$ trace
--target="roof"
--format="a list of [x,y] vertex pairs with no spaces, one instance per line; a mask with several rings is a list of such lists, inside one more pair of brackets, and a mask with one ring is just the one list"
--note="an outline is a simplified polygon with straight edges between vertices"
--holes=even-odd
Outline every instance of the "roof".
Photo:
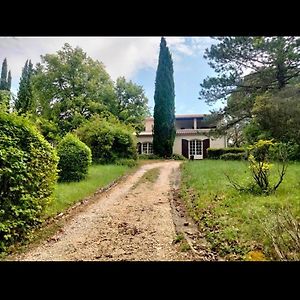
[[203,117],[208,115],[204,114],[182,114],[180,115],[175,115],[176,120],[177,119],[186,118],[198,118]]
[[[195,134],[198,134],[202,132],[206,132],[210,131],[211,128],[203,128],[201,129],[177,129],[176,131],[176,135]],[[151,136],[154,134],[151,132],[144,132],[146,131],[138,133],[138,136]]]
[[204,128],[202,129],[180,129],[176,130],[176,134],[178,135],[189,134],[198,134],[202,132],[206,132],[210,131],[211,128]]
[[[192,118],[198,118],[208,116],[208,114],[178,114],[180,115],[175,115],[176,120],[177,119]],[[151,120],[155,119],[152,117],[147,117],[146,119]]]

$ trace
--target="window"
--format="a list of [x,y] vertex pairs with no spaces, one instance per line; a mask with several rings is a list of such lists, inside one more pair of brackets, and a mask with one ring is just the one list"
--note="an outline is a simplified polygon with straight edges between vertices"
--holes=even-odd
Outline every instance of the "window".
[[195,143],[196,141],[196,155],[201,155],[202,153],[202,144],[200,140],[196,140]]
[[153,144],[149,142],[146,142],[142,144],[142,153],[145,154],[152,154],[153,152]]
[[152,143],[148,143],[148,154],[152,154],[153,152],[153,144]]
[[147,148],[148,143],[143,143],[142,150],[144,154],[147,154],[148,153],[147,149],[148,151],[148,146]]

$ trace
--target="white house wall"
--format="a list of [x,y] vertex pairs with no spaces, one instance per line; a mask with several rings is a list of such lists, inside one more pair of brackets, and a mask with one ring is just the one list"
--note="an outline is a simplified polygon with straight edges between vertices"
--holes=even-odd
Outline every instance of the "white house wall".
[[151,142],[152,144],[153,140],[153,136],[138,136],[138,139],[137,137],[138,142],[142,143],[147,142]]
[[[182,139],[191,140],[198,139],[203,140],[209,138],[205,135],[192,135],[188,134],[190,135],[180,135],[175,137],[175,139],[173,147],[173,153],[180,154],[182,154]],[[225,143],[225,139],[224,137],[220,137],[222,138],[214,139],[210,138],[210,147],[215,148],[222,148],[226,147]]]
[[[203,135],[194,135],[188,134],[190,135],[180,135],[175,137],[173,148],[173,153],[180,154],[182,154],[182,139],[190,140],[197,139],[203,140],[208,138],[207,136]],[[210,148],[222,148],[226,147],[226,136],[215,139],[211,138],[210,139]],[[147,142],[153,142],[153,136],[138,136],[137,140],[142,143]]]
[[210,142],[210,148],[223,148],[227,147],[226,142],[226,136],[221,137],[216,139],[212,139],[211,137]]

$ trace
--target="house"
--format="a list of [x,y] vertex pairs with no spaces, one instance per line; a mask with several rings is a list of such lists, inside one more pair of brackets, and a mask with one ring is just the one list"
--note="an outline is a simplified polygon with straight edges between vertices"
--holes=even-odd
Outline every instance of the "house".
[[[210,130],[216,127],[208,123],[207,119],[208,115],[202,114],[188,114],[186,115],[176,115],[175,117],[176,135],[173,147],[173,153],[182,155],[189,159],[202,159],[207,157],[207,148],[222,148],[227,147],[227,140],[225,135],[219,138],[213,138],[206,135]],[[154,124],[154,119],[150,117],[145,119],[145,130],[141,132],[137,135],[138,145],[138,154],[153,154],[153,134],[152,132]]]

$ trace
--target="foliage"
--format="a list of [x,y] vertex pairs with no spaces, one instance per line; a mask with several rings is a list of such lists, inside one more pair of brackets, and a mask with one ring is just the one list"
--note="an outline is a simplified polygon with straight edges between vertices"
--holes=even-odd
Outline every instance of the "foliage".
[[220,159],[220,156],[224,154],[230,153],[234,153],[236,154],[241,153],[245,153],[246,151],[246,149],[242,148],[228,147],[230,148],[208,148],[207,151],[209,160],[210,159]]
[[[281,36],[273,37],[223,37],[217,38],[218,44],[212,45],[210,49],[206,49],[204,57],[209,60],[209,64],[219,76],[205,79],[201,85],[202,89],[200,95],[208,103],[213,103],[220,99],[224,99],[228,95],[235,91],[237,87],[246,92],[258,92],[274,89],[281,89],[294,78],[300,75],[300,62],[299,43],[300,39],[295,37],[285,37]],[[243,79],[243,75],[246,68],[252,72],[246,78],[248,82]]]
[[156,74],[154,102],[155,102],[154,113],[153,145],[154,154],[164,157],[171,157],[173,150],[173,145],[176,133],[175,126],[175,105],[174,101],[175,95],[173,73],[173,64],[170,52],[166,44],[166,40],[162,37],[161,40],[158,66]]
[[[286,156],[287,160],[292,161],[300,160],[300,145],[291,142],[285,143],[280,143],[280,142],[275,144],[274,149],[275,150],[277,150],[277,148],[284,148],[286,152]],[[276,151],[274,156],[272,152],[271,154],[271,158],[272,160],[276,160]]]
[[10,91],[11,85],[11,72],[6,72],[8,71],[7,67],[8,69],[7,63],[7,59],[5,58],[2,64],[1,74],[0,83],[0,90],[9,91]]
[[47,141],[54,146],[56,146],[61,140],[60,130],[57,124],[53,121],[46,119],[41,116],[31,116],[32,120],[34,120],[35,123],[38,129]]
[[[223,172],[229,172],[242,183],[247,183],[250,177],[248,164],[241,161],[203,160],[199,161],[187,162],[181,165],[182,173],[181,179],[180,194],[188,208],[190,214],[195,220],[211,246],[211,249],[226,260],[238,260],[249,259],[247,254],[252,255],[253,251],[261,253],[257,258],[265,256],[265,260],[273,260],[278,258],[273,245],[271,236],[265,233],[265,224],[274,235],[278,232],[277,239],[284,238],[285,248],[291,248],[295,247],[290,238],[282,236],[283,231],[275,231],[277,217],[280,213],[281,209],[290,206],[293,217],[299,221],[300,212],[299,207],[300,200],[299,185],[299,178],[300,162],[294,162],[288,164],[289,172],[286,173],[285,182],[276,192],[268,195],[246,193],[242,193],[234,189],[228,188],[228,182]],[[274,162],[274,169],[276,169],[278,164]],[[284,235],[289,234],[285,231]]]
[[92,161],[92,157],[90,148],[82,142],[75,136],[70,133],[64,137],[58,145],[57,149],[57,153],[59,157],[59,162],[58,166],[59,170],[59,181],[64,182],[75,181],[79,181],[85,178],[88,172],[88,168]]
[[176,153],[172,154],[171,159],[178,160],[187,160],[187,158],[180,154],[174,154]]
[[52,194],[57,177],[57,165],[58,159],[55,151],[30,122],[24,118],[11,114],[0,113],[0,197],[1,201],[0,206],[0,252],[13,243],[21,240],[36,226],[41,222],[41,216],[46,206],[51,200]]
[[126,79],[123,77],[119,77],[116,82],[115,89],[117,101],[116,103],[116,107],[114,111],[114,115],[118,116],[119,120],[120,120],[126,124],[132,125],[132,127],[136,129],[137,133],[143,130],[145,118],[150,114],[147,104],[148,100],[146,96],[142,87],[138,85],[133,83],[132,81],[126,82]]
[[248,158],[249,166],[255,185],[252,184],[248,187],[244,187],[233,181],[227,174],[226,176],[234,188],[243,191],[249,191],[251,192],[269,194],[276,191],[276,190],[282,182],[286,172],[287,167],[286,160],[286,152],[284,148],[285,147],[277,148],[278,151],[273,151],[273,155],[280,161],[282,161],[281,169],[278,169],[279,177],[276,183],[271,187],[270,180],[270,171],[273,166],[270,162],[270,154],[274,145],[273,140],[260,140],[253,145],[249,147],[249,154]]
[[[275,94],[298,82],[300,77],[300,54],[299,49],[300,43],[300,39],[295,37],[288,37],[278,36],[276,37],[223,37],[217,38],[218,44],[212,45],[211,48],[206,50],[204,57],[209,60],[209,65],[218,73],[216,77],[206,78],[201,85],[200,98],[209,104],[213,104],[220,100],[227,104],[225,107],[213,112],[216,119],[224,121],[218,125],[217,132],[220,136],[229,129],[237,126],[233,132],[233,137],[243,138],[243,130],[254,117],[253,108],[258,98],[262,96]],[[290,118],[288,114],[276,119],[274,114],[271,122],[267,118],[263,119],[268,125],[277,124],[284,122]],[[278,141],[274,134],[268,135],[269,127],[265,128],[268,130],[262,134],[262,127],[254,126],[259,129],[258,135],[262,135],[257,139],[267,139],[274,138]],[[272,115],[268,107],[262,106],[263,110],[268,111]],[[252,141],[248,140],[251,144],[254,142],[252,136]],[[254,129],[253,124],[250,129]],[[294,122],[298,120],[293,118]]]
[[255,120],[251,120],[243,129],[243,133],[248,144],[253,144],[259,140],[262,139],[262,140],[271,138],[269,136],[265,136],[267,135],[261,131],[261,129]]
[[76,130],[76,133],[80,139],[82,141],[88,145],[91,149],[94,162],[106,163],[110,163],[114,162],[118,159],[124,158],[133,159],[137,159],[136,143],[136,139],[133,133],[134,130],[130,127],[123,124],[111,115],[106,116],[102,115],[103,116],[95,116],[89,121]]
[[45,118],[55,122],[61,130],[61,133],[64,134],[79,126],[93,115],[103,111],[111,111],[115,104],[116,98],[113,83],[101,62],[91,59],[80,47],[72,48],[69,44],[65,44],[62,49],[55,54],[47,54],[41,57],[43,62],[37,65],[35,74],[32,78],[34,100],[37,104],[37,111]]
[[226,153],[221,155],[220,154],[220,159],[225,160],[246,160],[247,158],[246,159],[246,154],[244,153]]
[[119,159],[114,163],[117,165],[122,165],[130,167],[133,167],[137,166],[137,161],[133,159]]
[[7,112],[7,113],[9,112],[10,104],[11,93],[8,91],[4,90],[0,90],[0,111],[3,112]]
[[35,108],[34,105],[33,99],[32,88],[31,78],[33,74],[34,70],[32,65],[31,60],[26,60],[26,62],[22,71],[22,75],[21,76],[19,85],[19,89],[15,103],[15,109],[16,109],[18,113],[23,114],[29,112],[33,112]]
[[300,145],[300,124],[299,120],[300,108],[300,84],[288,86],[279,91],[271,93],[266,93],[256,98],[256,100],[253,109],[254,120],[263,135],[264,134],[266,137],[273,138],[276,142],[293,143]]

